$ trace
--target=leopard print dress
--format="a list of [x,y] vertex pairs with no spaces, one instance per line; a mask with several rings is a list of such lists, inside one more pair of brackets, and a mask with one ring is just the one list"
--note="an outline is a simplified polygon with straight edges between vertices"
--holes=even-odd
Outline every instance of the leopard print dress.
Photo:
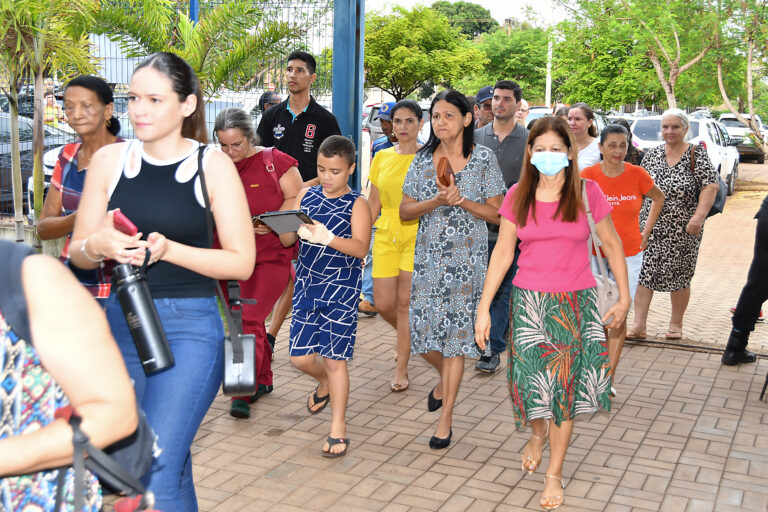
[[[700,190],[706,185],[718,183],[717,171],[713,168],[705,148],[699,145],[694,145],[694,172],[691,171],[691,150],[686,150],[678,163],[670,167],[666,160],[664,144],[646,151],[642,164],[665,195],[665,201],[659,217],[649,238],[648,246],[644,253],[643,262],[638,284],[655,291],[666,292],[676,291],[689,287],[694,273],[703,230],[697,237],[688,234],[685,229],[697,207]],[[650,212],[650,200],[646,198],[640,213],[640,223],[643,228]]]

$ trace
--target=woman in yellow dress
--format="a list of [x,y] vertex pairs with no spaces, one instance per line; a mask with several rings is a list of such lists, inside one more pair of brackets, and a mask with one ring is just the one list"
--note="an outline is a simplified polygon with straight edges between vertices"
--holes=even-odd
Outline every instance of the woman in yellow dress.
[[409,386],[407,366],[410,357],[409,306],[418,220],[400,221],[399,209],[404,179],[416,152],[422,147],[417,138],[423,123],[421,107],[414,100],[400,100],[392,109],[393,132],[399,142],[396,146],[378,152],[373,160],[369,175],[371,186],[369,202],[373,219],[377,219],[375,223],[376,230],[373,248],[373,264],[374,300],[378,313],[397,330],[397,356],[395,374],[390,386],[393,392],[404,392]]

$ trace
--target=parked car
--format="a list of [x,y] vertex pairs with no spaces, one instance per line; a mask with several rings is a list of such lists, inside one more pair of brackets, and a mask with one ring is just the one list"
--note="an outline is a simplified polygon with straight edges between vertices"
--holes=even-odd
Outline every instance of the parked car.
[[[362,128],[363,132],[367,131],[370,135],[371,144],[377,139],[384,135],[381,129],[380,121],[378,114],[381,104],[372,105],[369,113],[363,121]],[[429,116],[429,112],[430,104],[419,104],[422,108],[424,123],[418,137],[421,142],[426,142],[429,138],[431,127]]]
[[542,106],[529,106],[529,112],[526,121],[528,127],[532,127],[532,122],[540,118],[551,115],[552,109],[548,107]]
[[[11,169],[11,116],[6,113],[0,113],[0,214],[13,214],[12,176]],[[33,120],[22,116],[18,116],[19,129],[21,172],[24,199],[23,199],[25,214],[28,210],[27,185],[32,174],[33,166],[32,148],[33,142]],[[44,149],[47,150],[76,140],[75,136],[59,129],[44,125]]]
[[[712,164],[728,187],[728,195],[732,194],[738,174],[739,155],[736,147],[740,140],[730,137],[722,124],[711,118],[690,119],[689,129],[685,136],[687,143],[704,145]],[[661,134],[661,116],[639,117],[632,126],[633,141],[637,142],[640,149],[646,150],[664,143]]]
[[[760,149],[755,146],[753,141],[748,136],[751,132],[750,128],[736,118],[734,114],[727,113],[720,115],[719,120],[724,126],[729,135],[733,138],[738,138],[742,139],[737,148],[740,157],[754,157],[762,165],[765,161],[765,155]],[[756,113],[755,118],[762,130],[764,139],[767,136],[760,117]],[[750,114],[740,114],[747,120],[751,119]]]

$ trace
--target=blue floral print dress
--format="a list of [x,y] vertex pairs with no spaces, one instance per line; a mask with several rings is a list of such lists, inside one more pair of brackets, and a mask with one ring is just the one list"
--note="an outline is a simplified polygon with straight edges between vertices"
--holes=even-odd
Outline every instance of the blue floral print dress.
[[[474,321],[486,274],[488,257],[488,236],[486,223],[459,206],[454,207],[442,205],[420,217],[416,243],[409,315],[412,354],[440,351],[444,357],[468,356],[479,357],[479,351],[474,340]],[[456,173],[456,184],[465,199],[483,203],[488,199],[505,193],[503,178],[494,153],[485,146],[476,145],[464,169]],[[417,201],[429,200],[439,192],[434,178],[436,174],[432,153],[421,150],[414,159],[405,178],[403,193]]]

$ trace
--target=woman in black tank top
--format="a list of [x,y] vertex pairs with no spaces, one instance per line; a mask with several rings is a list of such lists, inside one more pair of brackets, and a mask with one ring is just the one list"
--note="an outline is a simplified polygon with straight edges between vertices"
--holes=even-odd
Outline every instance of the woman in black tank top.
[[[190,448],[194,436],[222,381],[223,329],[215,297],[214,280],[246,280],[254,269],[255,245],[245,193],[232,161],[221,152],[204,148],[203,164],[210,201],[221,249],[210,249],[206,228],[204,202],[198,172],[198,147],[207,143],[202,94],[197,76],[184,60],[171,53],[156,53],[137,67],[130,82],[128,111],[137,139],[104,147],[93,156],[78,211],[70,252],[73,263],[81,268],[94,268],[106,259],[140,266],[148,249],[151,256],[147,280],[176,362],[173,367],[146,377],[115,293],[107,299],[106,314],[134,384],[137,397],[158,437],[161,452],[144,479],[157,498],[156,506],[159,510],[193,512],[198,511],[192,476]],[[114,228],[113,210],[118,208],[138,227],[139,233],[131,237]]]

